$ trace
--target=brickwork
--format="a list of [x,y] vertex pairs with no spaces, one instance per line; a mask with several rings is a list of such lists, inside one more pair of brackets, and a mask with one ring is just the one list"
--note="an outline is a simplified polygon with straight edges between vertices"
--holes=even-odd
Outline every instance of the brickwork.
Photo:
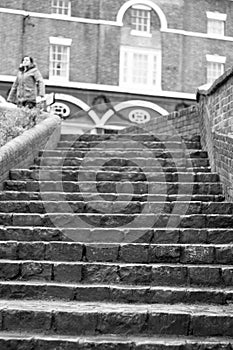
[[[119,80],[119,53],[121,41],[121,27],[111,25],[79,23],[55,19],[33,18],[26,24],[24,37],[22,37],[22,15],[15,15],[1,14],[0,37],[4,47],[0,54],[1,65],[0,74],[15,74],[19,60],[24,53],[34,56],[45,78],[48,78],[49,56],[49,36],[64,36],[72,39],[70,62],[70,80],[87,83],[98,83],[118,86]],[[162,89],[166,91],[174,91],[194,93],[197,87],[206,82],[206,54],[217,54],[226,56],[226,68],[230,67],[232,60],[232,44],[226,40],[209,39],[166,32],[161,32],[162,68]],[[184,29],[189,32],[206,33],[206,11],[218,11],[227,15],[226,28],[226,36],[233,36],[233,3],[227,0],[218,0],[214,2],[208,0],[188,1],[181,1],[153,0],[154,4],[162,10],[166,18],[169,29],[180,30]],[[117,15],[121,7],[127,0],[104,0],[100,1],[90,0],[84,2],[80,0],[71,0],[72,17],[111,21],[116,21]],[[3,0],[0,6],[15,9],[23,9],[27,11],[37,12],[50,14],[50,0],[21,1]],[[152,21],[152,28],[160,29],[161,25],[158,15],[153,10]],[[141,44],[151,48],[151,42],[141,38]],[[127,10],[123,20],[127,25]],[[155,30],[151,38],[157,39],[157,35]]]
[[173,112],[166,116],[161,116],[146,124],[140,128],[136,126],[135,127],[131,127],[121,131],[121,133],[136,132],[141,133],[143,129],[150,133],[155,135],[161,133],[166,133],[175,136],[174,133],[178,136],[182,138],[193,137],[200,135],[199,118],[199,111],[196,106],[192,106],[184,109],[177,112]]
[[218,172],[224,185],[225,194],[227,198],[233,199],[232,179],[233,173],[233,169],[232,164],[233,160],[232,147],[233,117],[232,119],[233,111],[233,89],[232,85],[233,81],[233,70],[229,69],[225,74],[215,81],[215,83],[207,90],[199,90],[198,95],[200,112],[201,134],[202,145],[208,152],[212,169]]
[[43,121],[32,129],[24,132],[23,134],[12,140],[2,147],[1,147],[0,170],[0,187],[2,184],[3,180],[9,176],[9,170],[13,168],[27,166],[31,164],[37,155],[39,150],[44,147],[49,139],[49,144],[52,148],[56,147],[58,141],[60,136],[60,118],[57,116],[51,116]]

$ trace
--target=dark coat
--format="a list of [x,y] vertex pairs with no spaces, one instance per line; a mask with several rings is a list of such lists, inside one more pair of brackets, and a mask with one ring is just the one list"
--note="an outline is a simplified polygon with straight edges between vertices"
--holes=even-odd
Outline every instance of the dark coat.
[[35,65],[32,65],[25,71],[20,68],[15,81],[13,84],[8,97],[8,102],[16,103],[20,105],[25,102],[36,102],[36,97],[39,96],[44,97],[45,93],[45,88],[42,76],[41,74]]

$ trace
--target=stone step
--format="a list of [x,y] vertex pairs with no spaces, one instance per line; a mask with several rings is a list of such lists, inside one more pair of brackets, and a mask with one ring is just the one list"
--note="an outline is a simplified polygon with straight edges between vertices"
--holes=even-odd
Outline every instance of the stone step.
[[27,181],[11,180],[6,180],[4,183],[4,190],[9,191],[49,192],[80,192],[84,196],[89,194],[87,193],[106,194],[111,194],[121,196],[125,195],[130,195],[130,197],[140,194],[162,195],[166,196],[179,194],[192,196],[192,194],[213,195],[218,195],[222,194],[222,185],[220,182],[214,183],[175,182],[161,182],[135,181],[137,182],[129,181],[120,181],[116,183],[112,181],[41,181],[31,180]]
[[[57,192],[47,192],[21,191],[14,190],[12,191],[0,191],[0,201],[34,201],[38,200],[49,201],[84,201],[83,193],[79,192],[74,193],[70,192]],[[200,194],[184,195],[178,193],[173,195],[167,194],[165,199],[164,193],[160,195],[158,194],[154,195],[149,193],[150,194],[136,194],[131,198],[131,202],[137,201],[140,202],[160,202],[165,200],[169,202],[197,201],[208,202],[212,201],[215,202],[219,202],[223,203],[225,197],[221,194],[217,195],[204,194]],[[102,193],[101,198],[105,201],[114,201],[119,200],[119,196],[117,193],[107,194]],[[85,201],[95,201],[100,199],[100,194],[92,193],[85,193]],[[125,196],[121,193],[121,200],[129,201],[129,197],[126,193]]]
[[77,158],[94,157],[101,158],[105,157],[106,158],[110,157],[127,159],[138,158],[142,158],[142,154],[146,158],[172,158],[170,159],[177,158],[207,158],[208,156],[207,151],[197,150],[181,150],[173,149],[169,150],[165,149],[157,149],[149,150],[151,149],[119,150],[114,148],[108,149],[104,147],[98,150],[92,149],[88,151],[78,150],[72,150],[68,149],[64,150],[60,149],[40,151],[38,156],[45,157],[52,157],[73,158]]
[[135,228],[142,227],[147,230],[153,227],[157,228],[223,228],[228,229],[233,227],[233,216],[230,214],[194,214],[190,215],[174,214],[167,214],[163,213],[153,214],[142,213],[138,214],[121,214],[101,213],[76,213],[68,212],[70,208],[67,205],[67,213],[48,213],[44,214],[36,213],[0,213],[0,225],[9,226],[28,227],[32,226],[39,227],[78,228],[116,228],[120,227],[129,228]]
[[96,150],[101,149],[106,145],[108,149],[113,148],[117,150],[130,149],[152,149],[150,150],[157,149],[168,149],[176,150],[180,149],[195,150],[200,150],[201,146],[200,142],[190,141],[183,142],[178,140],[178,141],[148,141],[144,141],[140,143],[134,141],[130,140],[123,140],[119,141],[109,140],[100,142],[96,141],[81,141],[77,140],[71,141],[59,141],[57,145],[57,149],[84,150],[89,150],[95,148]]
[[19,242],[24,241],[59,241],[85,242],[118,243],[130,243],[134,242],[143,243],[168,244],[233,244],[233,229],[209,228],[198,229],[194,228],[190,229],[181,228],[165,229],[153,228],[149,229],[141,228],[134,229],[128,228],[116,228],[112,229],[100,228],[80,228],[79,230],[66,228],[65,229],[59,228],[12,226],[0,226],[0,241],[18,240]]
[[206,287],[231,288],[233,280],[233,265],[213,264],[200,264],[154,263],[152,264],[99,262],[61,262],[45,260],[36,261],[34,260],[18,260],[0,259],[0,280],[23,281],[46,281],[51,282],[74,283],[90,284],[94,283],[103,284],[149,286],[161,286]]
[[100,142],[101,141],[121,141],[119,142],[126,141],[126,142],[133,141],[157,141],[162,142],[167,141],[190,142],[200,142],[200,135],[189,135],[181,136],[177,134],[174,129],[171,133],[156,133],[144,132],[143,130],[139,133],[132,133],[124,134],[126,133],[111,135],[103,134],[105,135],[95,134],[84,134],[80,135],[76,134],[61,134],[60,141],[76,141],[80,142],[85,141],[85,142],[96,141]]
[[233,300],[233,292],[232,288],[221,288],[223,289],[204,287],[188,287],[138,286],[129,286],[108,284],[104,285],[98,284],[83,284],[47,282],[29,281],[0,281],[0,299],[27,299],[58,300],[60,299],[69,301],[90,302],[105,302],[145,304],[155,304],[160,303],[173,304],[180,303],[193,304],[191,303],[226,305],[231,304]]
[[233,214],[233,202],[210,202],[192,201],[189,203],[180,201],[168,202],[170,201],[158,202],[144,202],[134,201],[130,202],[126,201],[108,202],[103,200],[89,201],[88,199],[81,201],[53,201],[33,200],[29,201],[17,200],[0,201],[0,212],[9,213],[39,213],[43,214],[48,213],[67,213],[67,206],[69,206],[73,213],[94,213],[98,212],[107,213],[122,213],[126,214],[145,213],[152,214],[165,213],[169,214],[174,210],[178,213],[189,215],[194,214]]
[[143,304],[133,304],[103,303],[99,302],[93,303],[57,301],[41,301],[27,300],[23,301],[15,300],[0,300],[0,311],[2,318],[1,330],[9,332],[31,332],[51,335],[93,335],[106,334],[127,335],[148,335],[152,336],[159,335],[173,335],[180,336],[209,337],[214,336],[233,337],[233,309],[232,305],[226,306],[218,305],[214,306],[206,305],[190,305],[180,304],[172,305],[158,304],[153,305]]
[[74,166],[78,167],[82,165],[84,168],[91,167],[116,166],[120,167],[131,166],[137,166],[141,168],[148,167],[150,166],[152,169],[160,167],[160,169],[163,167],[174,167],[172,168],[180,167],[184,167],[188,168],[193,167],[209,167],[209,158],[172,158],[159,158],[139,157],[131,159],[123,158],[113,158],[111,157],[107,158],[103,156],[102,158],[92,157],[85,157],[87,158],[69,157],[64,158],[60,157],[36,157],[34,161],[36,165],[45,166]]
[[216,245],[206,244],[160,244],[130,243],[126,244],[100,243],[94,243],[64,242],[56,242],[0,241],[0,253],[1,259],[20,260],[48,261],[85,262],[101,262],[128,263],[132,264],[137,263],[143,264],[160,263],[200,264],[212,264],[233,265],[233,244],[226,244]]
[[81,170],[66,170],[62,169],[62,175],[60,171],[53,169],[43,170],[43,167],[41,170],[37,169],[32,170],[28,169],[17,169],[11,170],[9,176],[10,180],[18,180],[20,181],[27,180],[61,181],[61,177],[63,181],[78,181],[80,178],[83,181],[91,181],[95,180],[100,181],[119,181],[123,180],[138,181],[155,181],[178,182],[178,181],[185,182],[219,182],[219,175],[215,173],[208,173],[170,172],[145,172],[140,170],[136,171],[129,170],[125,171],[122,168],[122,171],[115,171],[101,170],[97,172],[93,170],[89,171]]
[[141,167],[136,165],[132,166],[114,166],[106,164],[99,166],[94,165],[92,166],[84,166],[84,164],[79,166],[51,165],[38,165],[34,164],[29,167],[30,170],[48,170],[71,171],[83,171],[88,172],[92,171],[97,172],[101,171],[112,172],[112,171],[117,172],[133,172],[133,171],[137,172],[142,171],[146,174],[158,172],[162,172],[165,173],[169,172],[176,173],[176,172],[190,174],[195,173],[205,173],[203,174],[211,173],[211,169],[210,166],[194,166],[190,167],[184,166],[178,166],[176,165],[164,167],[161,170],[161,166],[154,167],[148,166],[143,166],[143,168],[139,168]]
[[28,333],[15,333],[5,332],[0,332],[0,346],[1,350],[19,350],[23,349],[27,350],[31,349],[36,350],[61,350],[127,350],[208,350],[233,350],[233,339],[228,337],[205,337],[167,336],[152,336],[148,337],[128,335],[127,336],[121,335],[110,335],[112,334],[92,336],[88,335],[82,336],[68,336],[48,335]]

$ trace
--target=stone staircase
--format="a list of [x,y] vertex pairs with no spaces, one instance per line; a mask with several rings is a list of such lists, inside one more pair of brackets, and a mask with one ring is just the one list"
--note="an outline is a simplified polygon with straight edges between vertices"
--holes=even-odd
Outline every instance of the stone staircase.
[[30,169],[15,169],[10,172],[10,178],[4,184],[4,190],[0,194],[0,350],[72,350],[76,349],[125,350],[174,350],[233,349],[233,215],[233,204],[225,202],[218,175],[211,172],[206,152],[201,150],[199,137],[181,139],[177,136],[165,135],[135,134],[123,135],[100,135],[62,135],[57,149],[41,151]]

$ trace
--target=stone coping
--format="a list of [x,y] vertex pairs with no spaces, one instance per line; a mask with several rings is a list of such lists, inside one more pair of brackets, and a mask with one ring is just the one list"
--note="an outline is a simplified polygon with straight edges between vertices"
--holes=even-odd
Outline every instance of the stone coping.
[[33,160],[37,155],[41,148],[44,148],[48,141],[51,149],[55,148],[60,138],[61,122],[60,117],[55,115],[51,115],[45,119],[34,127],[26,131],[20,135],[15,138],[11,140],[0,148],[0,188],[2,183],[8,176],[9,170],[17,167],[26,166],[32,164]]
[[201,94],[202,95],[204,96],[208,96],[212,94],[219,88],[226,83],[226,81],[230,79],[233,75],[233,67],[225,71],[219,78],[214,81],[212,85],[208,84],[203,85],[198,88],[196,94],[197,103],[200,99]]

